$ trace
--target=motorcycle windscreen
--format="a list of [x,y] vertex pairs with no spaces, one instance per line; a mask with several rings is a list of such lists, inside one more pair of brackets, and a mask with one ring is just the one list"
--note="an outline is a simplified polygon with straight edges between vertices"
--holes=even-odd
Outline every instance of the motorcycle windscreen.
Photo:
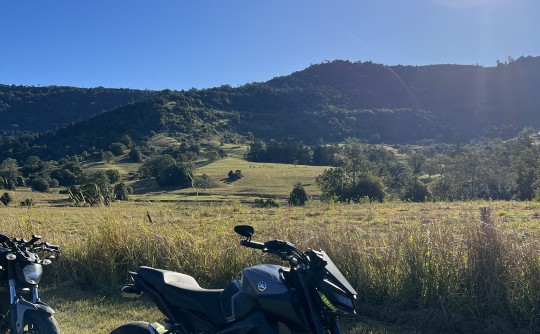
[[326,263],[326,269],[329,275],[334,279],[330,280],[335,284],[339,286],[348,293],[352,295],[357,295],[357,293],[340,271],[330,258],[325,251],[321,250],[322,251],[317,252]]
[[356,292],[329,257],[324,251],[315,251],[311,250],[310,258],[312,259],[312,264],[318,269],[317,290],[320,300],[324,308],[332,312],[336,312],[341,311],[347,313],[354,313],[356,304]]

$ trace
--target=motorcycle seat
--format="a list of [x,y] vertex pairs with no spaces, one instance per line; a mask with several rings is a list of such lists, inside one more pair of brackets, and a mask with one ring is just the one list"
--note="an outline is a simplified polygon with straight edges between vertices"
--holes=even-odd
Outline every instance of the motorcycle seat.
[[172,306],[178,308],[186,309],[205,314],[210,321],[218,325],[227,323],[221,307],[220,298],[223,289],[203,289],[192,276],[176,272],[148,267],[140,267],[137,272],[142,278],[150,283],[161,295],[166,302]]

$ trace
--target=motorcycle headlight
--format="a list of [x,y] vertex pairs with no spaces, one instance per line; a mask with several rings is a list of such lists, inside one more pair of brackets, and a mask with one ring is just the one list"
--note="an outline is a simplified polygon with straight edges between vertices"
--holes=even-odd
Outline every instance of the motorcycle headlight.
[[31,284],[37,284],[40,282],[42,275],[43,272],[42,265],[34,263],[33,264],[29,264],[24,267],[23,270],[23,274],[26,281]]

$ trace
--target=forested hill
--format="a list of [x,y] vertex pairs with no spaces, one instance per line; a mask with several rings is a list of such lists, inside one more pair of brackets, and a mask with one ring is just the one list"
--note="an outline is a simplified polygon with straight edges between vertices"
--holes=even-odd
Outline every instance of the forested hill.
[[80,88],[56,86],[41,87],[6,85],[0,84],[0,131],[43,131],[88,118],[93,115],[97,114],[152,96],[155,92],[142,90],[98,88]]
[[[358,63],[339,61],[315,65],[292,75],[273,79],[266,85],[279,89],[294,89],[307,93],[317,105],[311,112],[316,115],[324,114],[335,131],[349,134],[364,138],[379,138],[384,141],[397,142],[412,140],[422,137],[449,141],[459,138],[466,140],[481,136],[510,136],[525,126],[540,127],[540,95],[536,93],[540,84],[540,57],[522,57],[516,60],[512,59],[495,67],[487,67],[463,65],[399,66],[387,66],[370,62]],[[407,122],[402,125],[409,129],[408,133],[393,130],[401,130],[396,122]]]
[[[349,137],[356,137],[370,142],[407,143],[428,139],[450,142],[463,141],[480,137],[512,137],[525,126],[540,128],[540,95],[536,92],[540,84],[540,57],[522,57],[516,60],[511,59],[494,67],[464,65],[388,66],[366,62],[334,61],[315,65],[290,75],[276,78],[264,83],[252,83],[236,88],[225,86],[202,90],[149,92],[145,91],[95,89],[91,90],[61,87],[28,88],[0,86],[0,123],[4,130],[17,123],[19,129],[40,130],[83,119],[80,122],[39,135],[26,134],[18,139],[12,136],[0,138],[0,153],[8,151],[23,155],[29,152],[42,156],[50,155],[53,147],[58,149],[54,155],[79,153],[87,147],[103,149],[126,134],[138,142],[158,132],[179,139],[202,139],[210,136],[233,138],[238,134],[261,139],[293,139],[308,142],[337,142]],[[101,114],[110,107],[124,104],[118,108]]]

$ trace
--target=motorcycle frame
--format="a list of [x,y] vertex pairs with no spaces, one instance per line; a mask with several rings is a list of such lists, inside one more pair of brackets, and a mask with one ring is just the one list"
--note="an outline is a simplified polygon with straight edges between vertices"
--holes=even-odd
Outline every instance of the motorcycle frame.
[[[310,291],[310,287],[306,273],[307,269],[305,265],[299,265],[295,268],[291,269],[295,271],[297,277],[306,301],[308,309],[307,310],[311,316],[311,326],[315,334],[324,334],[325,330],[323,324],[323,320],[320,314],[323,311],[328,318],[327,321],[332,334],[341,334],[340,330],[335,318],[325,312],[316,306],[313,295]],[[215,334],[239,334],[248,333],[256,328],[264,333],[273,334],[277,332],[277,321],[275,324],[268,321],[262,312],[255,312],[245,318],[237,322],[227,325],[223,328],[209,332]],[[174,330],[181,330],[177,333],[189,334],[190,333],[187,329],[183,319],[176,316],[174,312],[170,309],[157,291],[145,283],[135,272],[131,272],[136,287],[147,294],[158,308],[173,324]],[[208,322],[192,312],[183,309],[182,313],[187,316],[194,318],[200,321]]]

